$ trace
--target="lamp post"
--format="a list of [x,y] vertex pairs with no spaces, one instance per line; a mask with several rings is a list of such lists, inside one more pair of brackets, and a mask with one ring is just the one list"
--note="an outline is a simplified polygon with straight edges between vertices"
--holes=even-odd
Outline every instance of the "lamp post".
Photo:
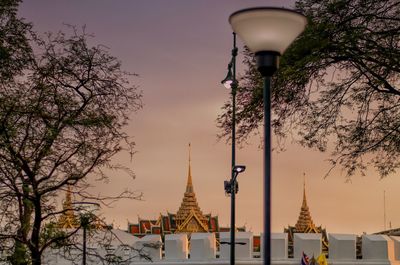
[[86,253],[87,229],[89,225],[93,220],[92,220],[94,216],[95,216],[93,212],[98,210],[100,206],[98,203],[92,202],[76,202],[72,204],[79,206],[78,207],[77,210],[80,214],[80,224],[83,229],[82,256],[82,265],[86,265]]
[[236,246],[235,237],[235,195],[238,191],[238,187],[237,176],[241,173],[245,171],[246,167],[243,165],[237,165],[232,168],[232,176],[230,181],[225,181],[224,184],[225,192],[231,196],[231,218],[230,239],[230,265],[234,265],[235,263],[235,244]]
[[306,17],[300,13],[290,9],[271,7],[257,7],[240,10],[233,13],[229,18],[229,22],[234,32],[241,38],[251,51],[255,53],[257,63],[257,67],[264,79],[263,97],[264,107],[264,150],[263,154],[264,182],[264,223],[263,227],[264,233],[263,249],[264,257],[264,264],[270,265],[271,261],[270,245],[271,235],[271,127],[271,100],[270,96],[271,80],[272,76],[278,68],[279,57],[304,29],[307,23]]
[[[232,103],[232,129],[231,144],[232,148],[231,171],[231,180],[230,187],[226,187],[227,180],[225,183],[225,190],[227,194],[230,194],[231,198],[231,215],[230,238],[230,265],[235,265],[235,197],[237,190],[236,188],[237,184],[235,174],[235,168],[236,164],[235,160],[236,152],[235,144],[236,140],[236,94],[238,83],[236,79],[236,58],[238,51],[236,44],[236,34],[237,33],[233,32],[233,47],[231,53],[232,57],[228,65],[228,72],[226,77],[221,82],[227,89],[231,89]],[[233,179],[235,179],[233,184]]]

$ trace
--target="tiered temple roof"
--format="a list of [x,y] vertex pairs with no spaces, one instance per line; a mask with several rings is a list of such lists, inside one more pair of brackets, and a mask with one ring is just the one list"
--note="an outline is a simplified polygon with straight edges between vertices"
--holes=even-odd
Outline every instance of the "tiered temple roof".
[[306,231],[313,230],[315,230],[315,226],[312,219],[307,203],[305,186],[305,182],[304,180],[303,187],[303,200],[299,216],[296,224],[295,227],[296,232],[302,233]]
[[191,168],[190,143],[189,146],[189,162],[187,180],[185,192],[180,206],[176,214],[168,213],[165,215],[160,214],[159,218],[154,220],[142,219],[140,217],[137,224],[128,223],[128,231],[133,234],[140,237],[149,234],[159,234],[161,235],[184,232],[190,233],[195,232],[219,232],[218,217],[210,214],[203,214],[198,204],[194,190]]
[[[63,204],[63,210],[61,215],[60,215],[56,224],[57,227],[63,229],[79,228],[80,226],[80,222],[79,218],[75,213],[72,200],[72,193],[71,188],[72,187],[68,186]],[[106,225],[103,220],[101,220],[98,216],[94,216],[94,218],[89,225],[93,228],[99,229],[108,228],[112,227],[112,225]]]
[[197,202],[196,196],[194,190],[192,180],[191,170],[190,149],[190,143],[189,146],[189,163],[187,181],[186,190],[180,207],[177,213],[175,218],[177,226],[177,232],[208,232],[208,220],[203,214]]
[[293,243],[294,233],[320,233],[322,236],[322,248],[323,252],[327,254],[329,245],[326,230],[321,227],[323,226],[315,226],[313,221],[311,215],[307,202],[306,193],[306,188],[305,181],[304,179],[303,188],[303,199],[301,207],[299,216],[295,226],[289,226],[283,230],[286,233],[288,233],[289,256],[293,256]]
[[66,193],[66,197],[63,203],[63,212],[60,216],[57,223],[57,227],[59,228],[66,229],[75,228],[79,227],[79,221],[77,217],[74,212],[72,202],[72,194],[70,186],[68,186]]

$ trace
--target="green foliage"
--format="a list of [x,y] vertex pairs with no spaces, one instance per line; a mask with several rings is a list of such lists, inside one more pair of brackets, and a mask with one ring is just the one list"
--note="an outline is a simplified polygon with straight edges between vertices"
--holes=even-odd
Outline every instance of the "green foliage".
[[64,230],[59,228],[56,223],[52,222],[46,225],[45,224],[41,233],[41,244],[43,245],[47,243],[48,242],[53,241],[53,243],[50,247],[57,249],[59,249],[66,246],[70,244],[69,237],[69,233]]
[[[274,76],[272,94],[272,127],[279,140],[291,136],[304,146],[323,151],[332,151],[332,167],[339,165],[346,171],[348,177],[352,176],[358,169],[363,175],[368,166],[373,166],[383,177],[394,172],[399,167],[400,149],[400,107],[399,103],[400,89],[400,2],[392,0],[355,0],[321,0],[298,0],[296,7],[308,17],[309,23],[304,32],[288,49],[281,58],[279,72]],[[262,121],[262,85],[261,78],[256,69],[253,55],[246,50],[244,63],[248,67],[241,80],[238,95],[238,137],[244,141],[252,132],[256,132]],[[218,125],[222,130],[221,136],[229,137],[230,131],[229,113],[231,106],[228,101],[223,108],[225,112],[218,117]]]
[[29,262],[29,253],[25,245],[19,242],[16,242],[14,251],[13,252],[7,259],[8,262],[13,265],[28,265],[32,264]]
[[1,0],[0,5],[0,78],[10,81],[16,74],[21,72],[25,65],[31,61],[31,46],[29,45],[28,36],[32,25],[17,17],[17,12],[18,4],[22,1],[18,0]]
[[108,177],[103,169],[124,169],[110,159],[123,149],[133,155],[135,144],[124,130],[128,122],[130,113],[138,111],[141,107],[141,91],[131,83],[134,75],[122,70],[120,61],[109,53],[108,49],[101,45],[93,46],[88,44],[89,35],[72,27],[68,28],[69,34],[61,32],[41,36],[33,31],[30,24],[17,17],[18,0],[0,1],[0,210],[0,247],[14,253],[10,257],[11,264],[41,264],[41,255],[46,248],[63,246],[69,243],[67,239],[77,231],[62,231],[54,225],[60,215],[68,210],[57,210],[59,197],[72,184],[79,193],[81,199],[89,198],[93,201],[115,200],[121,198],[136,198],[141,195],[126,190],[114,197],[94,196],[87,192],[89,176],[95,176],[97,181],[107,181]]

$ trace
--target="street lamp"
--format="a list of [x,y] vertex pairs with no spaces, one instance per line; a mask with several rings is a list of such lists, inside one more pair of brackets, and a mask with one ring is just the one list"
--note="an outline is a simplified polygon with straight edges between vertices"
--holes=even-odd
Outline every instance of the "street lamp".
[[241,165],[237,165],[232,168],[232,176],[230,181],[224,181],[224,186],[226,194],[230,194],[231,198],[231,218],[230,239],[230,265],[234,265],[235,263],[235,245],[237,244],[235,241],[235,195],[238,191],[238,187],[237,176],[241,173],[245,171],[246,167],[247,166]]
[[80,214],[80,224],[83,229],[83,241],[82,264],[86,265],[86,249],[87,229],[89,225],[93,220],[95,216],[94,213],[96,211],[100,208],[100,204],[93,202],[76,202],[72,204],[77,205],[76,211],[77,210]]
[[239,174],[245,171],[246,167],[247,166],[242,165],[238,165],[234,167],[232,171],[233,173],[233,177],[228,181],[224,181],[224,188],[226,193],[228,194],[232,194],[234,191],[235,195],[238,191],[238,183],[236,179],[237,179],[238,174]]
[[[238,51],[236,44],[236,34],[237,33],[233,32],[233,47],[231,53],[232,57],[228,65],[228,71],[227,75],[221,82],[227,89],[231,89],[232,101],[232,134],[231,141],[232,149],[231,172],[231,181],[224,181],[226,194],[230,194],[231,198],[231,216],[230,239],[230,265],[235,265],[235,195],[237,191],[237,185],[235,173],[235,158],[236,150],[235,152],[236,132],[236,94],[238,83],[236,79],[236,58]],[[233,193],[232,190],[234,187],[235,191]],[[234,178],[236,181],[232,182]]]
[[264,260],[264,264],[270,265],[271,259],[270,247],[271,233],[271,127],[271,112],[270,85],[272,76],[278,68],[278,64],[279,56],[283,54],[286,49],[301,33],[307,24],[307,20],[305,16],[293,10],[283,8],[269,7],[258,7],[240,10],[233,13],[229,18],[229,22],[234,32],[237,33],[251,51],[255,53],[257,64],[257,68],[264,79],[263,97],[264,107],[264,151],[263,155],[264,173],[264,240],[263,244]]
[[[224,86],[225,88],[230,89],[232,88],[235,81],[234,77],[233,79],[232,68],[232,63],[231,61],[228,65],[228,71],[227,75],[224,80],[221,81],[221,82]],[[233,58],[232,59],[233,61]]]

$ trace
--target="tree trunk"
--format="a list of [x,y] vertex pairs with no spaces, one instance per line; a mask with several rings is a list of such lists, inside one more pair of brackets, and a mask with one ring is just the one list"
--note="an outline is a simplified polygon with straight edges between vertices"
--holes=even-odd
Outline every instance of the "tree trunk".
[[43,264],[41,262],[41,255],[40,251],[36,250],[31,250],[32,265],[39,265]]
[[[36,196],[33,202],[34,204],[34,220],[32,229],[31,240],[32,245],[31,243],[30,249],[31,251],[32,265],[41,265],[41,259],[40,238],[40,233],[42,221],[41,197],[36,192]],[[34,189],[36,188],[35,186]]]
[[26,243],[27,239],[30,229],[30,221],[33,211],[32,206],[32,202],[25,198],[30,195],[29,194],[30,190],[27,185],[23,185],[23,192],[25,197],[21,202],[22,207],[20,217],[20,222],[21,226],[17,233],[18,240],[16,240],[15,243],[14,251],[9,260],[11,264],[16,265],[25,265],[29,264],[29,260],[28,249]]

